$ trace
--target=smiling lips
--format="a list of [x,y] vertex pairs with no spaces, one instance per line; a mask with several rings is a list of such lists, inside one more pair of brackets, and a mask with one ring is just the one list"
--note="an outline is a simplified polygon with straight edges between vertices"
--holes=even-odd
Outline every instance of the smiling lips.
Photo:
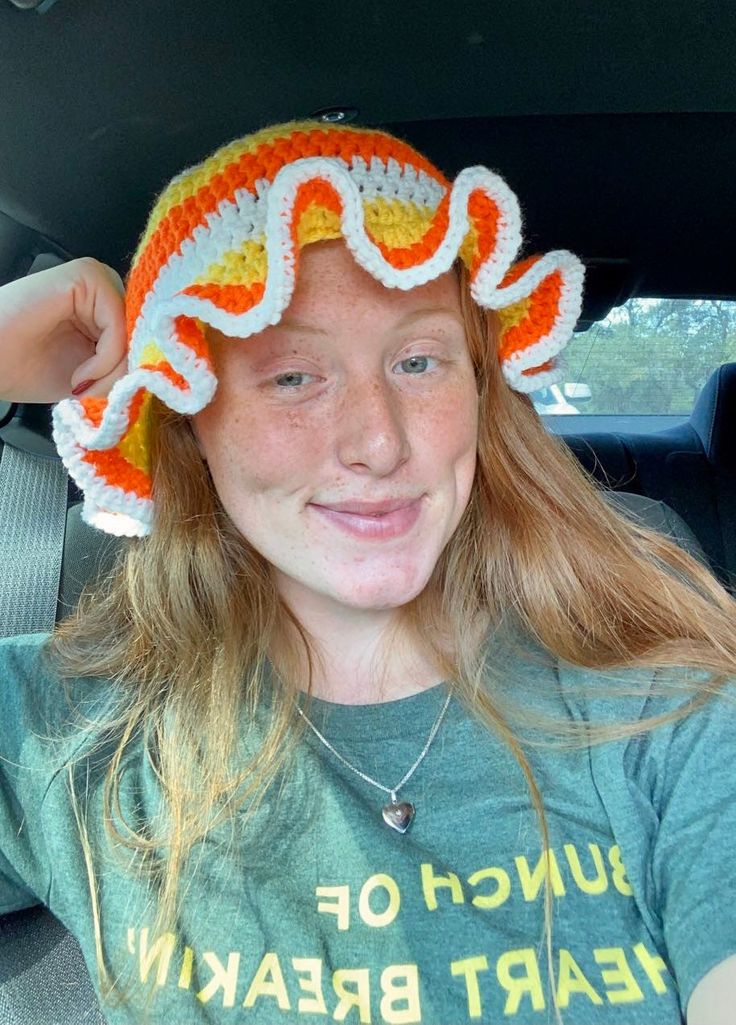
[[311,507],[324,518],[352,536],[362,538],[388,539],[407,533],[417,521],[421,512],[421,497],[412,501],[398,500],[376,503],[349,501],[327,506],[312,503]]

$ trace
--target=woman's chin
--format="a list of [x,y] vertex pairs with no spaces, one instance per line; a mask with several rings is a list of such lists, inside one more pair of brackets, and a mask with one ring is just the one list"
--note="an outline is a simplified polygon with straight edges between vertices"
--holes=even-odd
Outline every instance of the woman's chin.
[[422,559],[420,563],[408,562],[401,566],[388,564],[383,567],[363,567],[363,572],[353,564],[347,566],[345,562],[322,566],[321,571],[314,572],[313,566],[302,572],[290,574],[283,565],[277,572],[277,585],[281,593],[290,600],[296,610],[303,601],[309,605],[326,599],[337,605],[349,608],[380,611],[400,607],[410,602],[423,591],[432,574],[432,567],[427,560]]
[[344,581],[333,590],[333,597],[342,604],[354,608],[381,610],[400,607],[412,601],[425,587],[429,577],[423,575],[421,579],[410,582],[405,581],[393,583],[388,580],[364,582],[357,582],[352,586],[346,586]]

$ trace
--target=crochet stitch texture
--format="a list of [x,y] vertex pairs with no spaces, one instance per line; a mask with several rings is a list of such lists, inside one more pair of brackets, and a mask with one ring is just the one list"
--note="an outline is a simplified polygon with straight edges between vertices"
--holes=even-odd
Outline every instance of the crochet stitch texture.
[[54,439],[65,466],[84,493],[83,520],[113,535],[145,536],[154,523],[148,417],[152,394],[180,414],[195,414],[210,402],[217,386],[204,325],[242,339],[278,322],[294,294],[300,249],[311,242],[342,237],[358,264],[388,288],[411,289],[445,273],[459,256],[469,270],[472,297],[479,306],[499,311],[502,329],[497,356],[509,387],[527,393],[558,381],[565,372],[558,355],[569,340],[581,310],[584,267],[577,257],[563,249],[513,262],[521,245],[521,216],[517,198],[501,177],[481,165],[463,169],[451,183],[429,160],[405,142],[383,131],[305,120],[271,126],[224,145],[205,160],[175,176],[158,196],[138,245],[127,277],[125,302],[129,373],[117,381],[106,398],[63,399],[54,409]]

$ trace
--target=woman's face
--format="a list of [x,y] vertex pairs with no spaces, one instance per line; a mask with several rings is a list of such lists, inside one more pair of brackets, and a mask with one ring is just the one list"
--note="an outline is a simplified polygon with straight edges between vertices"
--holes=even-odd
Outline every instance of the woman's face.
[[[197,439],[224,507],[240,532],[275,568],[280,592],[296,610],[305,602],[331,602],[362,609],[386,609],[403,605],[422,591],[466,507],[474,478],[478,413],[475,380],[460,312],[459,285],[453,272],[408,291],[386,288],[358,265],[341,239],[307,245],[301,252],[295,293],[280,323],[246,339],[229,338],[212,329],[212,351],[219,384],[213,401],[193,418]],[[404,508],[380,517],[330,509],[358,503],[391,503]]]

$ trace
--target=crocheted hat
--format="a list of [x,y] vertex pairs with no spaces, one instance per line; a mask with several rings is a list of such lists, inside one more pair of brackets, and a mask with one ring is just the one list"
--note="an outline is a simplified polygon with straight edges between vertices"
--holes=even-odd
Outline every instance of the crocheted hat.
[[570,338],[581,308],[584,269],[577,257],[563,249],[513,262],[522,242],[518,199],[499,175],[482,166],[465,167],[452,182],[409,144],[381,130],[304,120],[272,126],[226,144],[202,162],[175,176],[158,197],[136,250],[126,284],[125,301],[129,372],[115,383],[106,398],[64,399],[54,408],[54,439],[64,464],[84,493],[83,520],[113,535],[143,536],[150,532],[154,518],[149,447],[149,413],[152,394],[180,414],[195,414],[210,402],[217,386],[204,325],[243,339],[279,321],[294,292],[300,248],[312,242],[342,237],[358,264],[388,288],[411,289],[442,275],[459,256],[468,268],[472,298],[479,306],[499,311],[502,328],[497,357],[510,388],[527,393],[560,380],[565,370],[557,357]]

